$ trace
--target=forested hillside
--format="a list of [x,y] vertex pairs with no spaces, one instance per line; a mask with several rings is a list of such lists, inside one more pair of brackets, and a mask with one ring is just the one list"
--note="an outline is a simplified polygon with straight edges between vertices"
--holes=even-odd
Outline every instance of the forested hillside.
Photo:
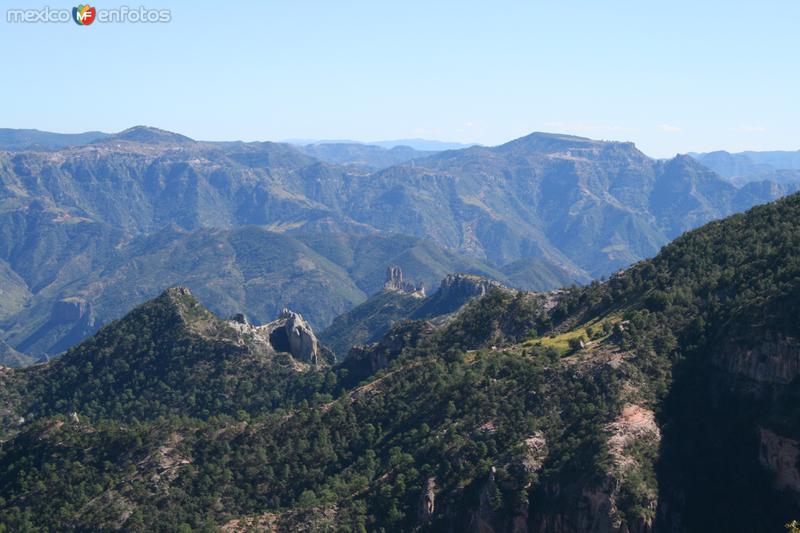
[[292,329],[283,322],[261,331],[242,322],[217,320],[184,291],[172,291],[115,322],[53,363],[0,373],[4,426],[0,451],[0,521],[11,531],[121,528],[146,531],[187,529],[243,531],[253,528],[331,530],[580,531],[775,531],[800,513],[798,474],[800,344],[797,317],[800,310],[800,196],[796,195],[687,233],[659,253],[602,283],[542,295],[493,287],[440,326],[423,320],[398,322],[378,343],[353,350],[346,361],[332,365],[322,356],[305,363],[272,333]]

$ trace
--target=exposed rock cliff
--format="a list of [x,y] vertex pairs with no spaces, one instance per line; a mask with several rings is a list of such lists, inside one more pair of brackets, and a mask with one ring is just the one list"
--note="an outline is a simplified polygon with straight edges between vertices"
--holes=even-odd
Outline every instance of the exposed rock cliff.
[[[98,325],[93,305],[82,297],[67,297],[55,302],[50,309],[48,320],[33,321],[39,326],[30,335],[23,339],[11,334],[7,340],[18,350],[38,358],[45,354],[56,355],[64,351],[97,330]],[[46,309],[41,309],[46,313]]]
[[480,276],[470,274],[457,273],[447,275],[442,281],[438,290],[415,314],[415,318],[426,318],[454,312],[470,300],[484,295],[491,287],[503,287],[499,282]]
[[251,325],[242,313],[236,314],[227,322],[243,336],[248,335],[254,343],[259,344],[269,351],[289,354],[298,362],[316,366],[334,363],[335,359],[333,353],[319,342],[313,330],[306,320],[300,314],[284,308],[276,320],[264,325]]
[[390,266],[387,271],[387,279],[384,289],[350,311],[336,318],[330,326],[321,333],[320,337],[326,345],[332,348],[340,359],[347,357],[351,347],[376,341],[394,325],[406,319],[416,319],[435,320],[440,317],[455,312],[470,300],[485,294],[489,287],[500,286],[497,282],[476,275],[460,274],[450,274],[441,282],[440,289],[426,298],[424,286],[420,283],[416,287],[404,281],[402,270],[396,266]]
[[384,289],[393,290],[405,290],[403,279],[402,271],[400,267],[396,265],[392,265],[387,268],[386,276],[386,280],[384,284]]
[[422,339],[431,334],[435,329],[433,325],[425,321],[407,321],[393,328],[377,342],[370,345],[357,345],[352,348],[347,359],[341,363],[342,368],[348,369],[348,381],[354,384],[388,366],[391,361],[401,355],[405,348],[417,345]]
[[740,340],[727,343],[725,348],[717,351],[714,360],[715,364],[734,374],[750,378],[761,383],[787,384],[800,375],[800,341],[795,338],[777,334],[767,336],[754,347],[743,347],[744,341]]
[[94,314],[92,305],[81,298],[75,297],[69,297],[61,300],[55,303],[51,314],[51,318],[54,322],[61,323],[72,323],[84,320],[88,326],[94,326]]
[[387,269],[386,276],[386,280],[384,284],[384,290],[397,291],[410,293],[418,297],[423,298],[425,297],[425,289],[424,284],[420,282],[416,285],[403,279],[403,273],[400,267],[396,265],[390,265]]
[[796,498],[800,499],[800,471],[798,467],[800,456],[800,441],[781,436],[771,430],[759,427],[760,448],[759,459],[760,463],[774,475],[774,484],[777,489],[782,490],[787,489],[793,492]]
[[297,359],[306,363],[315,364],[319,363],[320,351],[320,346],[314,333],[309,325],[300,314],[284,309],[279,318],[286,320],[284,326],[288,340],[290,353]]
[[502,286],[500,283],[481,276],[459,273],[451,274],[445,277],[442,282],[439,289],[443,295],[447,295],[453,297],[460,296],[469,298],[482,296],[492,287],[498,287]]
[[486,479],[481,486],[478,496],[478,505],[476,510],[472,513],[469,525],[469,530],[476,533],[493,532],[501,529],[494,526],[493,500],[496,498],[498,488],[496,481],[496,468],[492,466]]
[[421,523],[428,523],[432,518],[436,509],[435,504],[436,477],[429,477],[424,484],[423,490],[420,496],[417,519]]
[[[649,533],[653,531],[658,499],[657,491],[641,483],[659,445],[661,433],[652,411],[639,405],[629,404],[624,406],[618,416],[604,428],[605,442],[609,461],[605,463],[603,477],[591,478],[582,478],[571,484],[548,484],[537,491],[532,498],[530,511],[532,522],[526,531],[574,532],[633,533]],[[543,439],[535,436],[528,440],[533,467],[542,462],[541,454],[545,445]],[[624,514],[621,508],[627,493],[637,493],[639,515]],[[632,479],[636,486],[632,491],[631,483]]]

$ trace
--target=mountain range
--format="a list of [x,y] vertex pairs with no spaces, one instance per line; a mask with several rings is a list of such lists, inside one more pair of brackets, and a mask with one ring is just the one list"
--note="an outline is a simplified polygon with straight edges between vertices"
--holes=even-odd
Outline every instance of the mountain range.
[[653,254],[671,239],[706,222],[785,195],[798,187],[794,182],[754,182],[738,187],[686,155],[662,162],[647,157],[632,144],[538,133],[495,147],[474,147],[423,154],[399,148],[374,154],[362,146],[304,148],[280,143],[204,142],[155,128],[135,127],[116,134],[65,138],[41,132],[5,132],[7,150],[0,153],[0,333],[0,338],[30,359],[55,355],[170,285],[184,284],[196,291],[212,310],[224,316],[240,312],[259,323],[270,322],[285,305],[299,310],[320,330],[379,290],[387,265],[397,264],[414,280],[434,288],[446,274],[458,271],[487,276],[511,287],[544,290],[601,277]]
[[392,149],[400,147],[410,148],[416,151],[427,152],[432,152],[448,150],[457,150],[477,145],[477,143],[463,143],[417,138],[402,139],[366,142],[351,140],[334,140],[330,139],[326,140],[312,139],[291,139],[283,142],[300,146],[318,145],[353,145],[372,146],[387,149]]
[[760,152],[748,151],[736,153],[732,153],[725,151],[689,154],[701,163],[737,185],[742,185],[750,182],[767,180],[782,183],[795,183],[800,181],[800,151],[774,151]]
[[[301,316],[288,310],[264,326],[251,325],[242,315],[226,321],[204,308],[186,287],[172,288],[104,327],[54,361],[22,369],[0,369],[0,522],[10,530],[293,531],[297,530],[523,532],[775,531],[800,514],[800,413],[798,399],[800,379],[800,195],[795,195],[683,234],[654,256],[599,282],[545,293],[513,290],[476,277],[450,277],[437,300],[417,294],[430,319],[399,320],[374,343],[353,347],[345,360],[336,363]],[[391,267],[383,291],[422,292]],[[443,296],[459,287],[483,287],[465,303]]]
[[323,144],[311,144],[297,147],[300,151],[327,163],[346,165],[367,171],[376,171],[433,154],[436,151],[422,151],[413,149],[407,146],[396,146],[389,149],[380,146],[354,143],[325,143]]

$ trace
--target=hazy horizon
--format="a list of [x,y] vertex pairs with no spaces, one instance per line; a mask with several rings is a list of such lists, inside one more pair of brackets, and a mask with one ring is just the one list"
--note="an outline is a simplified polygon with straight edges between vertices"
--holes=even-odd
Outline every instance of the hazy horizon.
[[[676,155],[697,154],[708,153],[718,151],[727,151],[734,154],[752,152],[754,150],[740,150],[734,151],[722,149],[705,151],[691,150],[674,154],[670,156],[658,156],[645,152],[634,139],[607,139],[556,131],[533,131],[518,137],[511,138],[494,144],[486,144],[474,142],[463,142],[432,138],[420,138],[370,139],[372,140],[335,138],[327,139],[299,138],[291,139],[242,139],[238,138],[218,139],[209,139],[197,138],[182,131],[168,130],[155,125],[138,124],[118,131],[104,131],[97,129],[82,131],[57,131],[43,130],[39,128],[6,128],[0,125],[0,129],[23,130],[39,131],[39,132],[71,135],[76,134],[99,133],[113,135],[135,127],[142,127],[158,129],[187,136],[195,141],[202,142],[271,142],[298,145],[323,144],[361,144],[387,148],[395,146],[406,146],[419,143],[435,145],[443,145],[438,147],[426,147],[410,146],[416,150],[424,150],[437,151],[462,149],[476,146],[495,147],[533,134],[562,135],[583,138],[604,142],[630,142],[646,155],[655,159],[665,159]],[[800,148],[773,150],[755,150],[755,152],[799,152]]]
[[652,5],[623,1],[610,10],[603,4],[507,2],[490,6],[472,2],[406,3],[401,6],[379,3],[225,3],[225,10],[181,1],[146,5],[171,10],[169,23],[95,23],[85,28],[73,23],[9,23],[8,9],[44,7],[4,2],[1,42],[7,49],[24,50],[24,58],[6,66],[12,78],[0,88],[0,95],[7,103],[2,126],[60,132],[120,131],[134,124],[148,124],[203,140],[353,139],[363,141],[416,138],[495,145],[538,130],[607,140],[632,141],[646,154],[659,158],[689,152],[760,150],[798,150],[800,110],[795,103],[800,87],[800,73],[792,67],[800,2],[773,1],[750,5],[717,2]]

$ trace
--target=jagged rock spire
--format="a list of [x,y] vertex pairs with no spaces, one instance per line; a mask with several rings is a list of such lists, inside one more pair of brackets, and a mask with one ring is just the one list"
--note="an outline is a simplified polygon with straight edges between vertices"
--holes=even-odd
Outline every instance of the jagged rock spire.
[[384,288],[390,290],[397,290],[404,291],[403,273],[399,265],[391,265],[387,268],[386,279],[384,284]]
[[419,295],[420,296],[425,296],[425,291],[424,284],[421,282],[416,285],[412,282],[404,281],[403,274],[401,267],[397,265],[390,265],[387,269],[386,276],[386,280],[384,284],[384,290],[405,292]]

